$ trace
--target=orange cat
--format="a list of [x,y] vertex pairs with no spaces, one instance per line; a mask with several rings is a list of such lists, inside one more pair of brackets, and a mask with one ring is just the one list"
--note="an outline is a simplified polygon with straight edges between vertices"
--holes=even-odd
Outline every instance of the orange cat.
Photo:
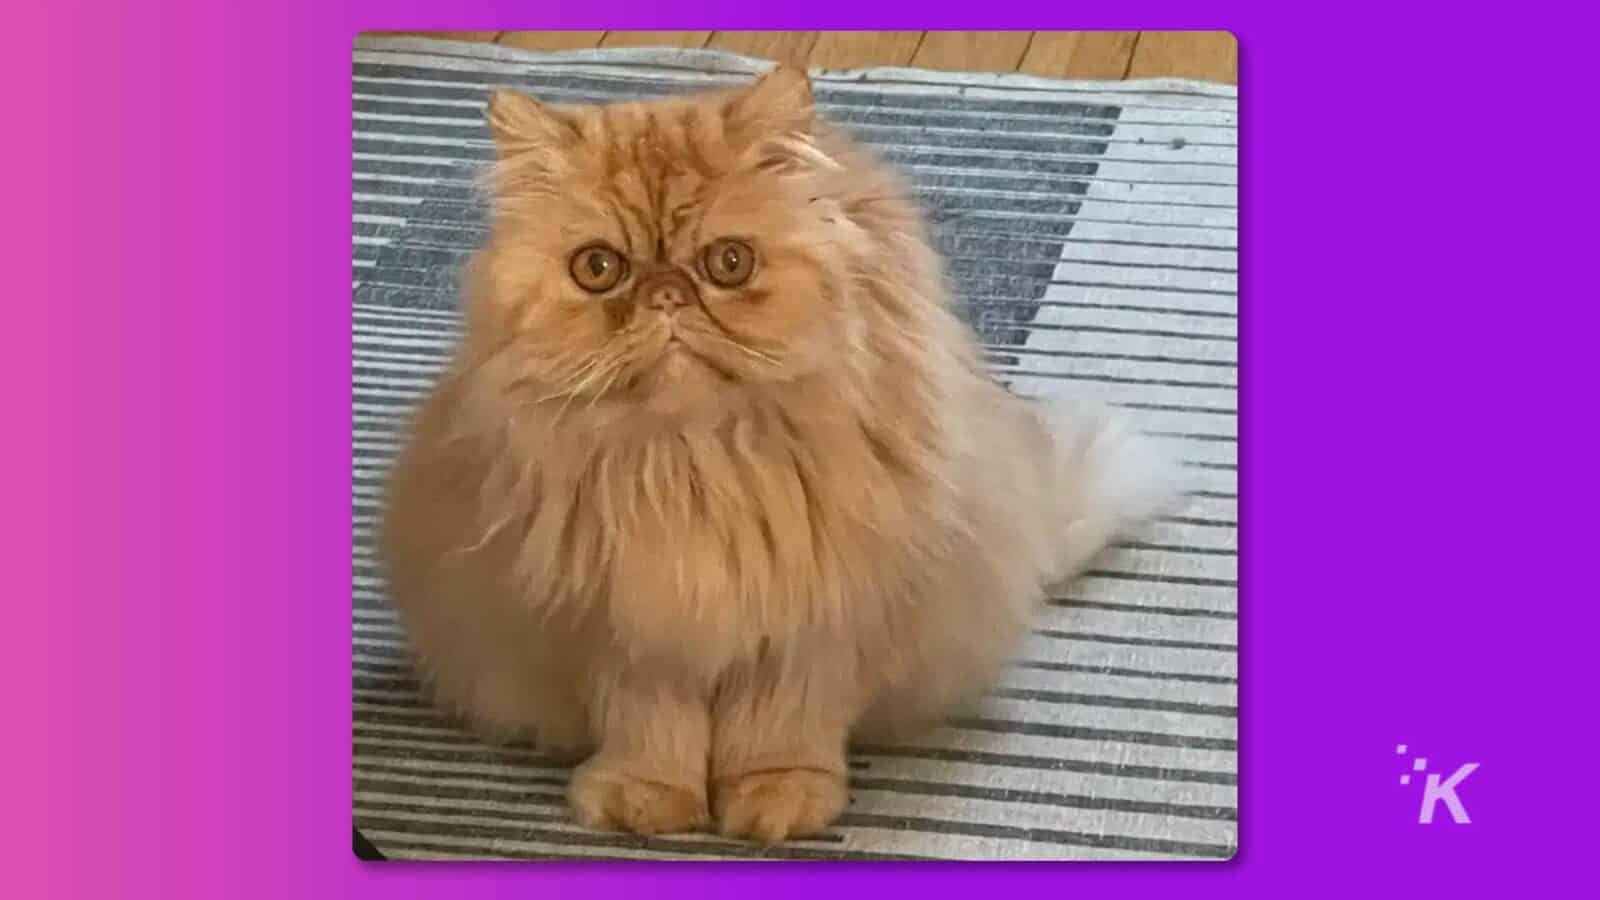
[[972,335],[950,310],[941,267],[904,185],[860,148],[816,119],[805,74],[780,68],[743,91],[626,105],[560,109],[505,91],[492,97],[487,115],[499,149],[492,236],[471,270],[465,340],[420,414],[391,481],[383,547],[394,599],[435,693],[483,729],[582,760],[568,799],[583,824],[656,834],[713,825],[724,834],[773,841],[826,828],[847,801],[846,748],[851,737],[889,738],[934,724],[953,706],[983,694],[1025,631],[1046,584],[1074,574],[1118,532],[1156,511],[1170,495],[1163,468],[1141,440],[1101,411],[1039,407],[1005,392],[984,373]]

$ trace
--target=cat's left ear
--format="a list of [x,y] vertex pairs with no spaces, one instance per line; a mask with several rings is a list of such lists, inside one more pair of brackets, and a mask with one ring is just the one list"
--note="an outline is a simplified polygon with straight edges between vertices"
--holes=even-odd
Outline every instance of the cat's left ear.
[[530,96],[514,91],[501,89],[490,94],[486,109],[486,119],[501,159],[531,150],[548,151],[558,149],[581,140],[581,132],[577,123],[568,113],[545,104]]
[[815,119],[815,102],[809,78],[803,70],[789,65],[781,65],[729,99],[723,109],[726,131],[738,142],[750,143],[762,138],[796,134],[809,136]]

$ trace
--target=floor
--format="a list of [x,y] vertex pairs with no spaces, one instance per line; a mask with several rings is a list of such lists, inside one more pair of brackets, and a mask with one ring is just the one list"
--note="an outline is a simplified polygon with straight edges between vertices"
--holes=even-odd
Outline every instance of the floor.
[[967,32],[945,31],[857,32],[585,31],[460,31],[406,33],[441,38],[494,43],[533,50],[562,50],[601,47],[669,46],[720,49],[749,56],[825,68],[900,66],[948,70],[1017,72],[1057,78],[1117,79],[1174,76],[1237,85],[1237,43],[1229,32],[1137,31],[1097,32]]

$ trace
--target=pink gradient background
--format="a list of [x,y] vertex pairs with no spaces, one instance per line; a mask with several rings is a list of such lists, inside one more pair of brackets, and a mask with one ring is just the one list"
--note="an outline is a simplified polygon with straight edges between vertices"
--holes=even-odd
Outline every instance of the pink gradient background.
[[[1129,0],[1067,15],[1045,0],[957,14],[919,3],[812,2],[788,20],[758,5],[720,0],[670,14],[633,0],[586,19],[507,1],[437,4],[292,0],[239,9],[189,2],[81,3],[12,10],[5,54],[8,253],[6,500],[8,741],[3,883],[11,897],[458,897],[473,889],[713,896],[865,891],[972,892],[981,878],[1015,891],[1183,890],[1193,897],[1375,887],[1440,894],[1532,886],[1588,855],[1595,797],[1586,771],[1594,705],[1560,693],[1592,682],[1593,589],[1568,584],[1591,544],[1571,519],[1595,502],[1592,482],[1563,473],[1594,469],[1593,396],[1561,397],[1552,385],[1593,379],[1593,290],[1545,264],[1561,253],[1592,260],[1593,154],[1584,103],[1562,101],[1553,88],[1593,54],[1559,47],[1550,27],[1445,25],[1392,4],[1343,4],[1332,21],[1302,24],[1284,3],[1204,17],[1188,3]],[[1245,516],[1240,857],[1225,865],[1040,867],[362,866],[350,855],[349,488],[350,39],[359,28],[643,27],[667,24],[734,27],[1229,27],[1242,38]],[[1399,791],[1393,745],[1401,741],[1440,760],[1477,760],[1470,827],[1417,827],[1414,794]],[[1539,71],[1542,83],[1511,88],[1478,76]],[[1557,143],[1518,136],[1522,125],[1559,122]],[[1402,74],[1420,87],[1394,94],[1386,78]]]

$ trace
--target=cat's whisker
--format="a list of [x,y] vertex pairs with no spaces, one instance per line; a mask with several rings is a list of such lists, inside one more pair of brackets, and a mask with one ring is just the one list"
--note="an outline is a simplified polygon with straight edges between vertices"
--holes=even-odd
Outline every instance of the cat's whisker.
[[771,355],[750,346],[732,338],[725,338],[727,343],[744,353],[752,357],[762,361],[770,365],[776,366],[780,364],[779,360]]
[[600,389],[592,397],[586,410],[592,410],[596,402],[609,391],[618,378],[627,368],[626,363],[619,363],[613,367],[612,373],[610,377]]
[[573,386],[581,379],[602,363],[604,357],[592,357],[586,362],[579,366],[577,370],[562,379],[560,383],[549,393],[529,401],[524,405],[536,406],[563,396],[570,396],[573,392]]
[[627,353],[627,348],[622,348],[602,357],[598,357],[587,368],[590,372],[581,382],[569,390],[566,399],[551,422],[551,427],[555,426],[564,416],[571,403],[577,396],[611,369]]

